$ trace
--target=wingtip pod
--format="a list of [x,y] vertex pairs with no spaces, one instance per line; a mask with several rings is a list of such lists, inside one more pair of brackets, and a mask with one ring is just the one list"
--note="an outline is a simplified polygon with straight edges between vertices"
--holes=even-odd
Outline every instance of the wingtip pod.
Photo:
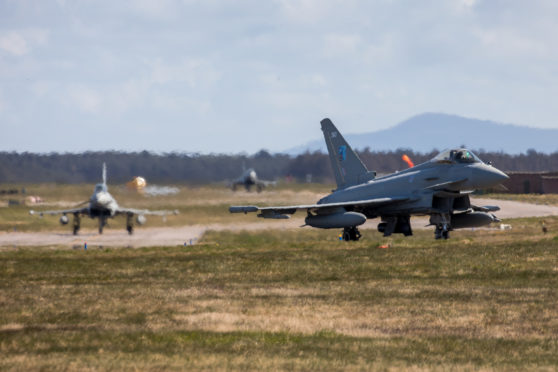
[[260,209],[258,207],[254,206],[232,206],[230,207],[229,208],[229,212],[232,213],[243,213],[256,212]]

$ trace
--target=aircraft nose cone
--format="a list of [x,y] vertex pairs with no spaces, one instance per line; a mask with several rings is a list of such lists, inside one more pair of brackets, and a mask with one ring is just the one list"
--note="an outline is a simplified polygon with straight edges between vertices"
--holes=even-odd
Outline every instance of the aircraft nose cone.
[[485,188],[495,186],[510,178],[503,172],[491,166],[484,166],[476,170],[475,176],[477,187],[481,188]]

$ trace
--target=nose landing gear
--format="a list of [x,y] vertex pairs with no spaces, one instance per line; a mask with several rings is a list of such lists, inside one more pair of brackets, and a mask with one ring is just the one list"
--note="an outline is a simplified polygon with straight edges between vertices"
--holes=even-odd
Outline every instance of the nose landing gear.
[[447,240],[449,237],[449,231],[452,230],[450,221],[451,221],[450,215],[447,213],[442,213],[438,214],[432,214],[430,217],[430,223],[436,226],[434,234],[436,240],[442,239]]
[[99,234],[102,234],[103,232],[104,227],[107,225],[107,217],[102,215],[100,215],[99,218]]
[[447,240],[449,237],[449,232],[448,225],[446,224],[440,224],[436,226],[435,233],[435,238],[436,240],[441,239]]

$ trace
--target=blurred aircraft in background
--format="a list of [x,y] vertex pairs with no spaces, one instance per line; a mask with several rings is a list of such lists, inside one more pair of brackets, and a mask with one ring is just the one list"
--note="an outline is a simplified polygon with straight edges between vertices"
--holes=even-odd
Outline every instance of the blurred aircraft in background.
[[99,219],[99,234],[102,234],[104,226],[107,224],[107,219],[120,215],[126,215],[126,229],[130,235],[133,233],[134,223],[134,216],[136,216],[136,221],[139,225],[143,225],[146,221],[145,215],[154,215],[165,216],[171,214],[178,214],[178,210],[172,211],[154,211],[119,207],[116,201],[108,191],[106,180],[106,164],[103,162],[102,180],[103,182],[96,185],[94,192],[88,201],[83,203],[88,203],[87,207],[76,208],[63,210],[45,211],[37,211],[31,210],[29,214],[40,214],[38,216],[63,214],[60,218],[60,222],[63,226],[69,223],[68,214],[73,214],[73,234],[76,235],[80,228],[80,221],[82,216]]
[[265,187],[277,185],[275,181],[268,181],[262,180],[258,178],[256,172],[252,167],[248,169],[244,170],[242,175],[231,183],[231,190],[236,191],[239,186],[244,186],[246,191],[250,191],[252,186],[256,187],[257,192],[261,192]]
[[385,237],[397,232],[407,236],[412,235],[410,215],[430,215],[430,225],[435,225],[435,239],[447,239],[451,230],[460,228],[481,227],[500,220],[491,213],[500,209],[496,206],[477,207],[471,204],[469,196],[474,190],[492,187],[507,179],[507,175],[489,164],[485,164],[469,150],[461,148],[444,151],[431,160],[399,172],[376,178],[375,171],[369,171],[330,120],[323,119],[321,125],[338,189],[320,200],[317,204],[269,207],[247,206],[231,206],[228,210],[232,213],[260,212],[257,217],[279,219],[288,218],[298,210],[306,211],[305,225],[318,228],[343,228],[342,238],[346,241],[357,240],[362,236],[356,227],[363,224],[367,219],[381,217],[378,229]]

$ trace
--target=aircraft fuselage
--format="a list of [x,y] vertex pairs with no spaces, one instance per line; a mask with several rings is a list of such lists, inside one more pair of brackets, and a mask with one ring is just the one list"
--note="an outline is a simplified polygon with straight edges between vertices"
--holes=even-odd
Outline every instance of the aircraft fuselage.
[[[459,190],[473,190],[493,186],[507,178],[505,174],[493,167],[484,163],[463,164],[426,162],[412,168],[374,179],[364,183],[336,191],[321,199],[317,204],[342,202],[398,196],[409,198],[398,205],[389,205],[389,213],[393,214],[399,212],[407,214],[427,214],[439,211],[439,206],[435,205],[434,198],[440,192],[433,189],[438,185],[448,184],[443,188],[451,193],[447,196],[452,198],[451,192],[455,192],[454,197],[460,197]],[[382,208],[375,208],[373,213],[367,212],[366,208],[362,211],[369,219],[382,214]]]

